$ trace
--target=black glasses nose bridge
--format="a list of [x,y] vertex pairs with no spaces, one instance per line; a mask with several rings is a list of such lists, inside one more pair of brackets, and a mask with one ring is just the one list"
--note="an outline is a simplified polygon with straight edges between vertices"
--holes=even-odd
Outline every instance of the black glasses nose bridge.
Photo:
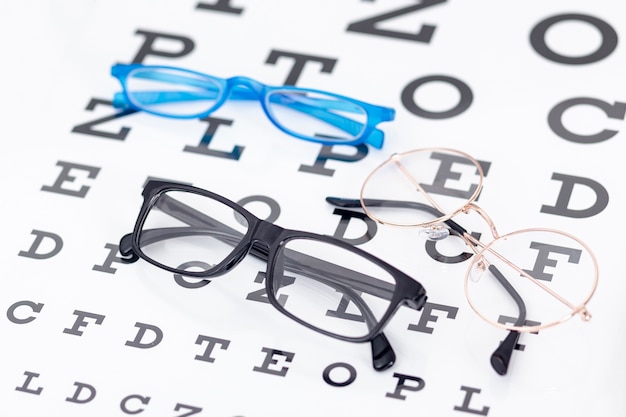
[[274,246],[275,243],[279,240],[282,233],[284,229],[283,228],[265,220],[261,220],[256,226],[250,238],[252,244],[255,248],[259,248],[263,247],[268,253],[270,247]]
[[262,219],[254,228],[247,241],[244,245],[240,247],[238,251],[232,253],[228,262],[222,267],[222,273],[228,272],[242,261],[248,253],[267,262],[269,258],[270,249],[279,239],[279,237],[283,230],[282,228]]
[[254,228],[246,244],[241,247],[229,256],[228,261],[221,269],[220,274],[228,272],[236,266],[245,258],[248,253],[267,262],[269,257],[270,248],[278,239],[283,229],[267,221],[261,220]]

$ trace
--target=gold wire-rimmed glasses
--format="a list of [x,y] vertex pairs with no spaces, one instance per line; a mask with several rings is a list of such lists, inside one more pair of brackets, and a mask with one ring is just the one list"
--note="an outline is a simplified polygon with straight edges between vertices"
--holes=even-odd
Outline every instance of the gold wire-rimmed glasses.
[[[511,332],[492,356],[492,365],[499,374],[506,374],[510,357],[521,332],[534,332],[558,325],[578,315],[586,322],[592,318],[586,306],[596,290],[599,275],[597,259],[589,247],[582,241],[570,233],[550,228],[532,228],[501,235],[487,213],[475,203],[482,190],[485,170],[481,163],[467,153],[447,148],[422,148],[392,155],[368,175],[361,188],[359,203],[368,216],[379,223],[399,227],[420,228],[420,235],[430,240],[441,241],[452,235],[460,237],[471,250],[470,264],[465,275],[464,285],[465,295],[471,307],[484,321]],[[470,231],[457,223],[458,215],[476,213],[487,225],[493,239],[487,243],[481,242],[479,234]],[[326,200],[336,205],[351,206],[348,200],[330,197]]]

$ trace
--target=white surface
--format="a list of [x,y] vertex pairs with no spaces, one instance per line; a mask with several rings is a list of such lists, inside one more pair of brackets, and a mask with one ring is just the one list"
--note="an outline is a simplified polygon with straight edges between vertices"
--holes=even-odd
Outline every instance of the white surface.
[[[569,415],[623,416],[626,412],[625,318],[623,259],[620,245],[624,212],[624,121],[583,105],[567,111],[564,123],[574,133],[591,134],[607,128],[619,131],[611,140],[582,145],[559,137],[547,126],[548,111],[567,98],[592,97],[612,104],[626,98],[623,77],[625,52],[622,43],[604,60],[584,65],[564,65],[544,59],[529,44],[529,33],[541,21],[555,14],[576,13],[592,15],[608,23],[623,36],[625,10],[621,2],[560,1],[529,3],[451,1],[381,23],[387,29],[414,31],[423,23],[437,25],[429,44],[345,31],[349,23],[414,4],[409,1],[231,1],[245,12],[235,15],[196,9],[196,1],[4,1],[0,6],[0,36],[2,40],[2,139],[0,143],[0,177],[3,189],[0,309],[5,313],[14,302],[26,300],[45,304],[32,323],[18,324],[0,318],[0,414],[14,416],[126,416],[121,403],[133,394],[150,400],[129,399],[126,408],[143,416],[185,415],[194,406],[199,415],[260,417],[342,415],[461,416],[466,386],[477,390],[469,406],[490,416]],[[454,320],[437,310],[432,334],[406,330],[421,314],[405,308],[397,313],[386,332],[399,358],[393,368],[379,374],[371,368],[369,346],[337,341],[309,331],[264,304],[246,300],[246,295],[262,287],[253,280],[264,265],[250,259],[202,289],[188,290],[176,284],[171,275],[142,262],[131,265],[113,264],[115,274],[96,270],[123,234],[130,232],[141,203],[141,188],[148,176],[184,181],[215,191],[235,201],[251,195],[267,195],[281,204],[278,225],[333,235],[339,221],[324,196],[356,197],[365,175],[392,153],[432,145],[458,148],[492,164],[480,202],[503,232],[540,225],[567,230],[584,239],[596,252],[600,266],[600,285],[589,306],[595,318],[587,325],[575,319],[558,328],[521,338],[526,351],[515,352],[509,375],[501,378],[490,369],[487,356],[504,335],[476,318],[463,296],[464,265],[442,265],[429,259],[416,232],[379,227],[375,239],[361,246],[420,280],[429,292],[431,302],[459,308]],[[246,75],[270,84],[283,84],[294,62],[288,59],[265,63],[272,49],[337,59],[333,73],[321,73],[319,65],[307,64],[296,84],[335,92],[397,109],[396,121],[380,125],[387,135],[385,146],[358,162],[327,161],[332,176],[303,172],[300,165],[313,165],[322,147],[286,137],[267,122],[260,110],[238,114],[236,105],[215,116],[234,120],[232,127],[221,126],[210,148],[230,151],[234,145],[246,146],[238,161],[184,152],[182,148],[199,144],[207,122],[169,120],[138,114],[97,126],[112,133],[124,126],[132,128],[124,142],[72,132],[72,127],[113,113],[106,105],[84,110],[91,98],[110,99],[119,86],[107,73],[114,62],[131,62],[145,39],[137,30],[167,33],[193,38],[195,50],[181,58],[148,56],[143,63],[181,66],[221,76]],[[464,81],[475,97],[467,111],[453,118],[433,120],[415,116],[400,101],[401,92],[413,79],[442,74]],[[589,178],[601,184],[609,193],[609,205],[595,216],[580,219],[542,213],[541,206],[555,204],[562,183],[551,179],[553,173]],[[545,35],[549,46],[565,55],[586,55],[601,43],[599,32],[587,24],[573,21],[556,25]],[[94,179],[79,169],[66,188],[90,187],[84,199],[40,190],[54,184],[61,172],[60,161],[101,168]],[[431,83],[416,91],[415,100],[431,112],[453,107],[459,94],[447,84]],[[39,260],[17,255],[33,244],[33,229],[58,234],[65,245],[55,257]],[[338,362],[348,363],[356,369],[356,381],[345,387],[332,387],[321,378],[325,367]],[[137,335],[137,322],[159,327],[164,339],[152,349],[140,349],[125,345]],[[252,370],[264,364],[264,347],[294,353],[291,364],[278,355],[276,367],[289,367],[284,377]],[[198,334],[230,340],[229,348],[213,350],[214,363],[194,360],[207,346],[195,344]],[[422,379],[426,385],[419,391],[403,390],[404,400],[388,397],[399,381],[394,372]],[[62,332],[76,323],[75,310],[106,316],[99,326],[90,318],[81,337]],[[82,405],[68,400],[82,383],[95,388],[95,397]],[[37,395],[15,389],[25,384],[29,372],[39,374],[28,387],[44,389]],[[580,207],[594,200],[581,189]],[[332,376],[338,380],[346,377],[339,368]],[[164,41],[158,48],[180,48]],[[23,317],[32,313],[25,307],[17,312]],[[333,149],[351,156],[353,149]]]

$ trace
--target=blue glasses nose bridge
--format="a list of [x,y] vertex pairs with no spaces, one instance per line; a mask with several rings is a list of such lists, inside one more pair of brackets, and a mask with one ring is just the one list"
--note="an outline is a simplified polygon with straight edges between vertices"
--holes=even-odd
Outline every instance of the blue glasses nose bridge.
[[265,85],[251,78],[243,76],[237,76],[226,79],[227,88],[230,93],[230,99],[259,99],[264,96]]

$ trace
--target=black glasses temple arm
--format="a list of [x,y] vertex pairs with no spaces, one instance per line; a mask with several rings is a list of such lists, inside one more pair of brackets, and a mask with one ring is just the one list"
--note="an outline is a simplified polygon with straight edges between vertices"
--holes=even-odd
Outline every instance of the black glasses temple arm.
[[[284,251],[286,259],[284,267],[287,271],[296,272],[325,283],[332,282],[339,283],[344,282],[358,291],[365,292],[386,300],[391,300],[394,292],[394,285],[378,279],[302,253],[288,249]],[[148,245],[160,241],[182,236],[203,235],[213,237],[234,247],[241,239],[241,235],[238,231],[232,234],[230,230],[224,231],[200,226],[196,227],[162,228],[142,230],[142,244]],[[132,248],[132,233],[124,236],[120,242],[119,249],[122,256],[122,261],[129,263],[135,262],[138,258]],[[268,255],[267,249],[259,245],[253,245],[250,249],[250,254],[266,262]],[[350,279],[346,275],[350,273]],[[314,264],[318,267],[313,269]]]
[[[520,333],[517,331],[511,330],[505,339],[491,356],[491,365],[498,374],[503,375],[507,373],[508,367],[512,353],[518,341]],[[526,309],[524,301],[513,287],[495,265],[490,265],[489,270],[496,278],[517,305],[519,312],[518,317],[514,325],[519,326],[524,323],[526,316]],[[407,208],[421,210],[437,216],[442,216],[441,212],[429,205],[415,202],[405,201],[370,199],[366,199],[362,202],[367,206],[376,207],[388,207]],[[325,201],[338,207],[353,208],[362,208],[361,200],[357,199],[350,199],[334,197],[327,197]],[[467,230],[452,220],[446,220],[445,223],[453,230],[463,235],[467,233]]]
[[[298,262],[295,258],[307,256],[294,251],[285,251],[285,256],[287,259],[285,263],[285,269],[292,272],[296,272],[300,274],[316,280],[334,288],[339,292],[344,294],[362,311],[370,329],[371,329],[377,324],[373,314],[362,300],[358,293],[348,286],[344,285],[341,281],[341,277],[338,278],[336,272],[325,268],[318,270],[312,270],[309,265]],[[242,237],[221,232],[213,229],[183,227],[171,228],[159,228],[142,230],[142,244],[149,245],[163,240],[167,240],[178,237],[193,236],[209,236],[229,244],[234,247]],[[129,252],[129,244],[132,234],[128,234],[122,238],[123,243],[120,246],[122,254],[128,256]],[[265,254],[259,254],[262,259]]]
[[[507,373],[510,359],[519,339],[520,333],[514,330],[510,330],[506,338],[492,354],[490,362],[494,370],[500,375],[504,375]],[[523,325],[526,319],[526,307],[524,301],[514,288],[495,265],[491,264],[488,268],[489,270],[515,302],[518,308],[519,313],[514,325],[519,326]]]
[[[201,229],[208,229],[217,232],[217,238],[226,239],[226,243],[232,244],[235,239],[228,240],[228,236],[234,237],[239,242],[243,234],[205,214],[167,195],[161,195],[156,204],[158,208],[175,218],[191,226]],[[301,264],[308,265],[316,264],[320,270],[318,274],[345,275],[350,274],[353,287],[360,291],[366,292],[384,299],[391,300],[394,290],[393,285],[368,275],[359,273],[329,262],[294,251],[286,250],[293,255],[289,258],[296,260]],[[260,245],[253,245],[250,250],[250,254],[264,261],[268,261],[268,252],[266,248]],[[286,265],[286,267],[296,267],[301,270],[297,265]]]
[[[370,199],[364,199],[363,202],[366,206],[373,207],[405,208],[419,210],[426,212],[435,216],[442,216],[445,215],[435,208],[429,205],[421,203],[408,201],[394,200]],[[357,199],[350,199],[330,196],[325,198],[327,202],[335,206],[345,208],[362,208],[361,200]],[[467,230],[451,219],[449,219],[444,221],[445,224],[453,230],[461,235],[468,233]]]

